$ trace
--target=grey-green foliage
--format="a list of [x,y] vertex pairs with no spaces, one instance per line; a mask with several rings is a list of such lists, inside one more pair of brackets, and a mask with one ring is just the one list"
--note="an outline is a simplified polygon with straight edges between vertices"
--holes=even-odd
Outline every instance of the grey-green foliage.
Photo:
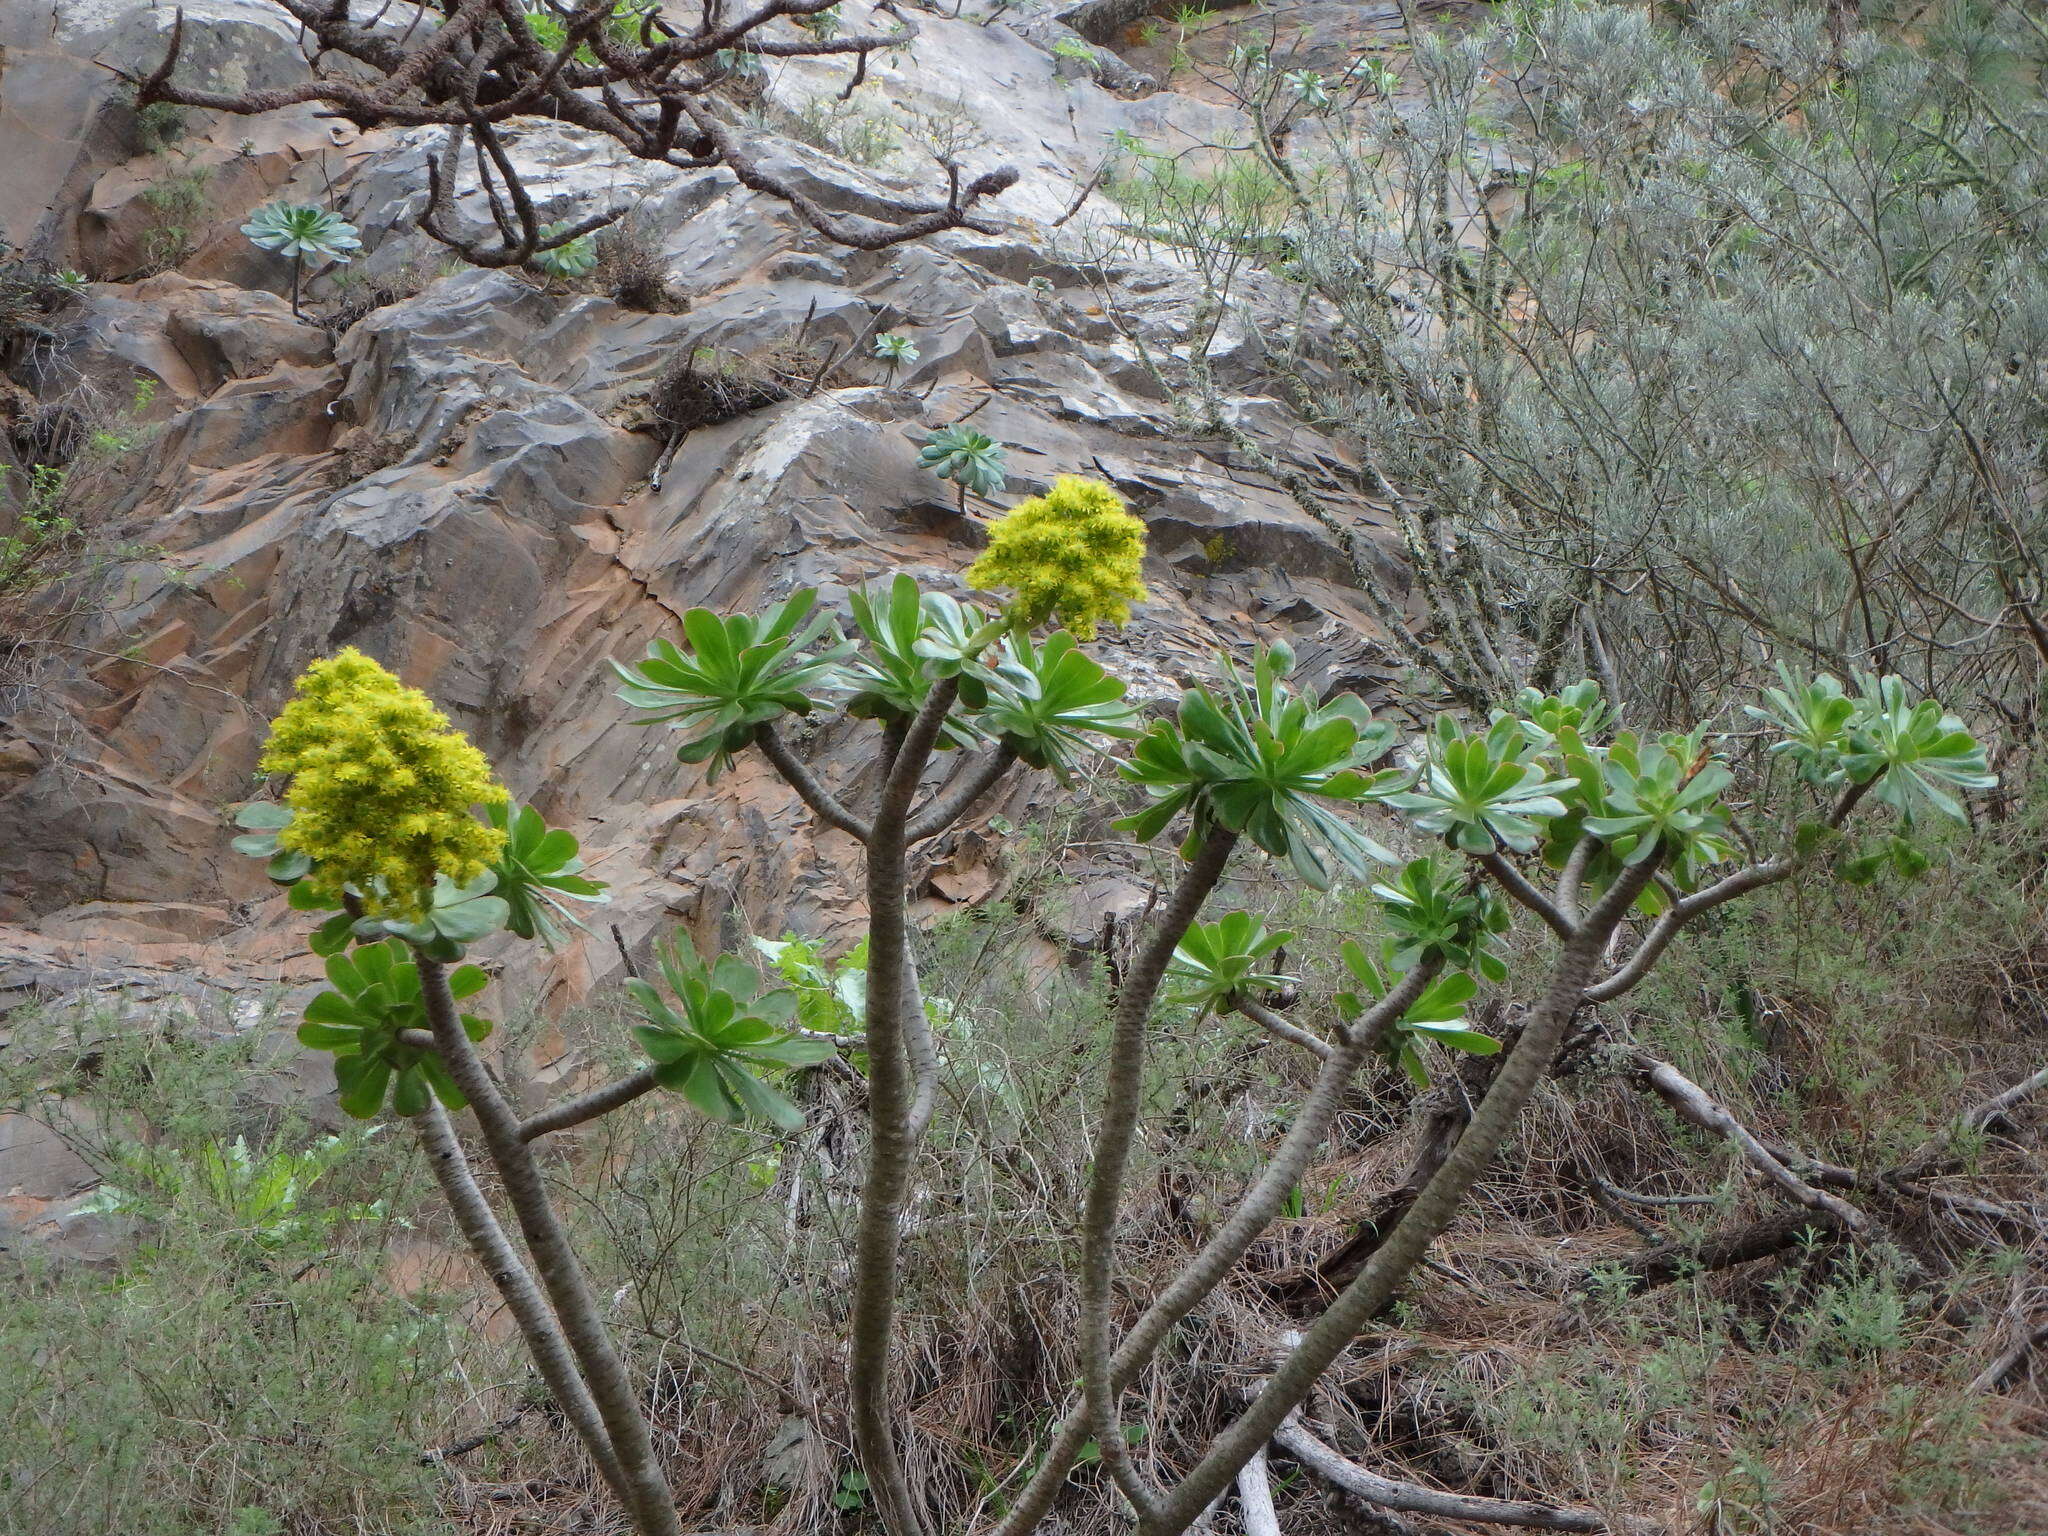
[[586,233],[567,240],[561,240],[569,227],[565,222],[545,225],[540,233],[543,240],[561,242],[536,251],[531,264],[550,279],[568,280],[583,276],[594,270],[599,260],[594,236]]
[[1007,478],[1007,448],[991,437],[962,423],[955,423],[928,433],[920,448],[919,463],[939,477],[957,482],[963,496],[970,491],[985,498],[1001,493]]
[[258,247],[292,258],[291,302],[295,315],[298,311],[302,269],[307,260],[347,263],[362,246],[357,227],[339,215],[312,205],[277,202],[258,208],[241,228],[243,233]]
[[1008,630],[1008,621],[942,594],[921,592],[913,578],[899,572],[886,587],[857,591],[850,600],[858,641],[842,638],[830,615],[814,612],[818,592],[803,588],[759,618],[693,609],[683,619],[687,649],[656,639],[636,666],[612,665],[624,683],[619,696],[643,712],[636,724],[663,724],[686,734],[677,755],[685,763],[706,762],[713,778],[785,715],[806,716],[830,700],[858,718],[906,724],[928,699],[934,680],[944,677],[958,685],[958,705],[941,728],[941,740],[951,747],[994,741],[1028,764],[1065,775],[1099,747],[1095,738],[1117,739],[1137,734],[1125,687],[1060,631],[1041,644]]
[[315,206],[277,202],[260,207],[242,227],[242,231],[259,247],[298,259],[308,257],[318,260],[348,261],[361,244],[356,228],[343,217]]
[[375,1126],[359,1137],[323,1136],[301,1150],[281,1143],[250,1148],[246,1136],[238,1135],[230,1141],[210,1141],[193,1148],[138,1146],[121,1151],[120,1183],[103,1183],[80,1208],[81,1213],[159,1220],[188,1206],[212,1207],[216,1228],[223,1234],[243,1238],[259,1249],[278,1249],[305,1238],[318,1238],[340,1221],[381,1217],[382,1204],[316,1209],[311,1200],[314,1185],[376,1133]]
[[1411,655],[1475,705],[1585,669],[1616,674],[1621,692],[1679,716],[1778,657],[1804,668],[1900,671],[1929,691],[1981,688],[2023,707],[2048,649],[2039,447],[2048,419],[2038,368],[2048,344],[2048,101],[2041,90],[2048,34],[2021,0],[1948,7],[1909,34],[1850,30],[1838,49],[1821,6],[1745,0],[1676,12],[1580,0],[1503,8],[1490,29],[1419,39],[1407,74],[1420,102],[1356,110],[1293,166],[1301,188],[1286,271],[1333,304],[1342,370],[1303,366],[1295,382],[1311,409],[1368,443],[1374,468],[1407,494],[1401,525],[1442,643],[1437,656]]

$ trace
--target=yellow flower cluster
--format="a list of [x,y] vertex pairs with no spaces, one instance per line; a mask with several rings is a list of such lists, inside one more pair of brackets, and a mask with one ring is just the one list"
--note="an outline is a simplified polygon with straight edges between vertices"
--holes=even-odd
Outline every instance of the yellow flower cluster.
[[1091,638],[1101,622],[1122,626],[1130,617],[1129,603],[1147,596],[1139,576],[1146,543],[1146,529],[1107,483],[1077,476],[1060,476],[1047,494],[1021,503],[990,525],[988,548],[966,573],[967,584],[978,590],[1008,588],[1016,594],[1008,611],[1028,627],[1055,617],[1063,627],[1083,638]]
[[507,791],[493,782],[489,762],[419,690],[407,687],[375,661],[348,647],[308,667],[298,680],[294,697],[274,722],[259,766],[293,776],[284,801],[296,815],[279,836],[279,846],[304,853],[314,865],[305,880],[312,894],[338,901],[345,885],[355,888],[373,912],[416,919],[429,905],[437,871],[460,885],[473,880],[499,856],[507,834],[476,819],[472,806],[507,801]]

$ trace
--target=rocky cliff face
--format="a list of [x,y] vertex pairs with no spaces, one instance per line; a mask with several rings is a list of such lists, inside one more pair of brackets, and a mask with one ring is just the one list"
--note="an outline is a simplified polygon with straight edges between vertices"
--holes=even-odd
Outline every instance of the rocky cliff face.
[[[307,660],[352,643],[428,690],[491,755],[511,788],[582,837],[629,943],[677,922],[831,933],[855,914],[851,849],[810,823],[779,782],[744,767],[712,789],[613,699],[607,659],[635,657],[692,606],[749,609],[810,583],[834,593],[897,568],[957,591],[984,516],[915,464],[918,435],[962,416],[1011,446],[1011,500],[1071,470],[1109,479],[1150,526],[1152,602],[1101,653],[1144,696],[1163,697],[1214,650],[1285,635],[1337,682],[1374,695],[1388,679],[1343,533],[1378,547],[1384,514],[1358,494],[1351,455],[1265,391],[1261,357],[1316,323],[1276,282],[1214,325],[1195,274],[1170,251],[1118,236],[1122,212],[1098,193],[1068,216],[1118,133],[1201,158],[1244,132],[1227,106],[1051,52],[1055,21],[983,26],[935,17],[863,95],[898,123],[943,117],[981,137],[969,159],[1021,169],[992,233],[959,232],[876,254],[835,249],[723,172],[656,171],[551,123],[524,124],[514,147],[553,216],[620,199],[676,302],[648,313],[512,272],[457,269],[409,226],[424,198],[422,135],[362,136],[307,114],[248,120],[194,113],[173,145],[148,153],[110,72],[154,62],[168,13],[127,0],[0,0],[6,52],[0,79],[0,213],[8,243],[97,278],[13,359],[15,422],[84,397],[129,406],[120,449],[91,466],[109,527],[149,553],[110,570],[46,667],[46,689],[0,727],[0,968],[129,965],[279,980],[302,974],[299,926],[227,842],[221,806],[247,794],[263,728]],[[366,259],[314,283],[305,322],[281,298],[289,273],[236,233],[247,210],[280,194],[338,208],[362,228]],[[303,67],[290,37],[255,0],[188,4],[206,68],[231,81],[289,80]],[[1000,879],[999,839],[983,823],[931,849],[923,889],[934,903],[978,900]],[[911,185],[791,141],[780,151],[832,207],[875,208]],[[821,121],[839,78],[809,66],[767,83],[760,112],[783,125]],[[858,795],[865,742],[829,728],[803,744],[827,779]],[[618,964],[603,930],[553,960],[550,984],[572,994]],[[1193,369],[1213,379],[1238,440],[1202,434],[1178,404]],[[1315,486],[1341,524],[1318,523],[1256,461],[1262,454]],[[745,389],[728,420],[674,380],[691,366]],[[922,355],[892,379],[866,353],[877,330],[909,333]],[[1355,39],[1378,23],[1374,7],[1323,9],[1317,35]],[[1015,822],[1043,786],[1024,783],[1004,811]]]

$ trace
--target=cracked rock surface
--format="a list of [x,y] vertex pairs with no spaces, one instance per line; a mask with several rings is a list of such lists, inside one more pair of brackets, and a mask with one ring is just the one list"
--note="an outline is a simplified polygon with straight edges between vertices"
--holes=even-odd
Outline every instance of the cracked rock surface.
[[[1098,653],[1150,701],[1257,639],[1288,638],[1329,682],[1380,698],[1393,677],[1360,582],[1401,601],[1397,545],[1352,453],[1270,394],[1261,363],[1269,346],[1316,347],[1319,321],[1276,281],[1253,278],[1219,321],[1189,266],[1161,247],[1111,246],[1118,211],[1098,195],[1062,226],[1115,131],[1186,149],[1231,142],[1229,108],[1166,88],[1138,94],[1059,74],[1049,44],[1003,27],[925,17],[914,57],[878,62],[875,89],[912,110],[947,104],[986,132],[972,159],[1024,171],[987,233],[962,231],[876,254],[835,249],[722,171],[666,172],[554,124],[523,124],[509,137],[549,216],[625,198],[679,304],[653,314],[516,273],[458,268],[408,226],[424,195],[422,134],[357,135],[307,116],[246,120],[194,113],[177,145],[145,155],[95,58],[151,63],[165,14],[141,3],[15,4],[0,81],[0,134],[31,149],[0,164],[0,232],[10,244],[97,278],[10,370],[34,402],[127,401],[133,446],[103,478],[107,513],[136,552],[100,579],[38,701],[0,725],[0,975],[143,967],[255,986],[306,977],[300,922],[228,843],[222,807],[247,795],[264,726],[310,659],[355,644],[428,691],[491,756],[510,788],[574,831],[615,897],[600,926],[552,958],[521,952],[522,975],[562,1000],[618,969],[610,922],[633,947],[674,926],[839,935],[860,916],[856,852],[753,761],[711,787],[613,698],[609,658],[634,659],[689,608],[752,609],[809,584],[843,607],[845,589],[897,569],[956,592],[994,506],[967,506],[915,463],[920,434],[963,417],[1010,446],[1009,503],[1072,471],[1109,479],[1151,529],[1150,603]],[[235,233],[251,208],[278,195],[334,205],[362,228],[364,259],[311,282],[304,321],[283,300],[289,272]],[[1027,776],[996,807],[932,846],[917,879],[933,905],[986,899],[1003,885],[994,813],[1017,825],[1052,786]],[[304,67],[254,2],[196,0],[185,7],[211,69],[254,82]],[[678,433],[663,404],[690,363],[775,376],[749,410]],[[816,196],[851,211],[913,194],[917,183],[792,141],[782,150]],[[174,269],[140,275],[164,176],[205,165],[205,206]],[[1124,900],[1126,866],[1100,849],[1071,860],[1078,885],[1050,926],[1090,935],[1087,892]],[[825,779],[860,797],[870,739],[840,724],[799,742]],[[788,115],[838,84],[809,61],[768,87]],[[866,349],[880,329],[910,333],[922,355],[891,379]],[[1196,370],[1221,394],[1224,433],[1191,421],[1183,406]],[[1260,460],[1316,491],[1315,517]]]

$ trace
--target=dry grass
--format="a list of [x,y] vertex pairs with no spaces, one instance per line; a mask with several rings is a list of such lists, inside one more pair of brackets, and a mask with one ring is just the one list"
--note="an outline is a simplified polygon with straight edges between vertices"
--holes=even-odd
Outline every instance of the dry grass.
[[598,264],[587,281],[595,291],[607,294],[625,309],[649,313],[683,313],[689,309],[688,298],[668,281],[664,259],[654,235],[631,217],[602,231],[597,240]]
[[650,403],[653,415],[672,442],[699,428],[715,425],[812,390],[830,361],[828,353],[816,347],[776,344],[743,354],[713,347],[695,347],[664,372],[655,385]]

